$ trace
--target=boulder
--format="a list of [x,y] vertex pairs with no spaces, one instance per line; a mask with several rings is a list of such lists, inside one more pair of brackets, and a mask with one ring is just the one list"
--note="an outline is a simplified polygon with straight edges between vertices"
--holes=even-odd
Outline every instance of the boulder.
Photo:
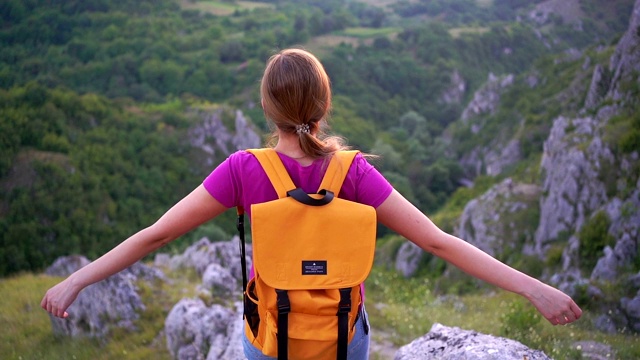
[[394,360],[409,360],[413,359],[426,360],[457,360],[461,359],[472,360],[507,360],[511,359],[516,360],[526,359],[531,360],[551,360],[543,351],[531,349],[516,341],[484,334],[455,327],[449,327],[435,323],[427,334],[400,348],[395,355]]
[[[236,311],[217,304],[208,306],[200,299],[182,299],[173,307],[165,321],[165,331],[168,349],[174,359],[184,360],[199,359],[244,359],[241,342],[243,328],[241,311]],[[239,302],[236,306],[240,308]]]
[[421,261],[425,254],[424,250],[423,250],[412,242],[407,241],[402,244],[399,249],[396,257],[395,266],[396,270],[400,272],[404,277],[409,277],[413,276],[418,269]]
[[540,221],[535,235],[536,249],[541,255],[545,254],[550,244],[559,240],[564,236],[573,234],[581,228],[591,215],[604,208],[609,200],[607,194],[607,185],[602,180],[602,174],[615,166],[615,159],[611,150],[603,140],[601,126],[615,113],[615,109],[605,107],[600,110],[597,115],[571,119],[561,116],[555,119],[549,137],[545,142],[541,168],[543,175],[543,196],[540,203]]
[[[533,235],[534,229],[527,229],[525,225],[532,212],[537,212],[537,205],[540,189],[535,185],[517,183],[508,178],[494,186],[478,198],[471,201],[467,204],[460,218],[459,226],[455,230],[455,234],[461,238],[493,256],[498,256],[507,249],[520,248],[526,245],[533,246]],[[524,243],[519,244],[513,239],[522,239]]]
[[80,255],[71,255],[69,256],[60,257],[54,261],[54,263],[45,270],[45,274],[50,276],[65,277],[69,276],[72,273],[85,266],[91,262],[85,257]]
[[[139,276],[144,276],[147,280],[164,279],[164,274],[156,269],[152,269],[139,262],[133,266],[104,280],[89,286],[80,292],[76,300],[68,309],[69,317],[64,320],[50,315],[54,335],[60,335],[78,337],[104,337],[113,326],[130,330],[136,329],[134,323],[139,317],[139,313],[145,309],[135,284]],[[89,260],[81,256],[76,255],[58,258],[52,266],[44,272],[49,275],[65,277],[89,263]]]
[[[165,266],[172,270],[187,268],[194,268],[198,274],[202,276],[211,263],[215,263],[228,270],[231,275],[236,279],[242,279],[242,272],[239,247],[240,241],[239,237],[235,236],[231,241],[219,242],[211,242],[208,238],[203,238],[197,242],[188,247],[183,253],[169,257],[165,254],[157,254],[154,262],[155,264]],[[252,250],[251,245],[246,244],[246,253],[247,269],[251,268],[252,260]]]
[[[191,146],[202,151],[204,156],[202,160],[203,166],[208,167],[214,166],[217,158],[224,158],[230,154],[238,150],[243,149],[260,147],[261,143],[260,136],[251,122],[243,113],[241,110],[234,110],[218,107],[213,109],[204,108],[198,109],[189,109],[195,116],[201,119],[201,122],[191,127],[189,131],[189,139]],[[222,119],[230,112],[234,112],[235,118],[233,129],[228,128]]]
[[629,322],[629,326],[636,332],[640,332],[640,290],[634,298],[629,298],[623,297],[620,303],[623,310]]
[[227,269],[216,263],[213,263],[208,266],[203,275],[202,284],[203,290],[217,297],[225,297],[229,298],[241,293],[238,282]]
[[492,114],[497,108],[499,104],[501,95],[504,90],[512,85],[514,81],[514,75],[496,76],[494,74],[490,73],[486,82],[481,89],[478,90],[463,112],[461,118],[465,123],[474,117],[486,114]]

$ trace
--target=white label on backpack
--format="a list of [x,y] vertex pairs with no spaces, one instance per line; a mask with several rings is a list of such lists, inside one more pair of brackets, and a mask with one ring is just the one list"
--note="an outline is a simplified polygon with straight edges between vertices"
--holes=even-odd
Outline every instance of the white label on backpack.
[[327,275],[327,261],[321,260],[319,261],[302,261],[302,275]]

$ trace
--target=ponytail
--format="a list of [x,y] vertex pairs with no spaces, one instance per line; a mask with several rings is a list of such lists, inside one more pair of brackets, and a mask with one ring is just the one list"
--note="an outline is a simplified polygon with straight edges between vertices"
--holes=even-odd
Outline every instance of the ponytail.
[[[331,91],[329,79],[322,65],[316,57],[306,51],[298,49],[288,49],[280,52],[269,59],[261,82],[261,93],[263,108],[266,118],[276,126],[278,130],[286,133],[297,134],[301,150],[308,156],[314,158],[326,158],[332,155],[337,151],[346,149],[345,142],[341,137],[325,135],[325,130],[328,126],[326,121],[331,107]],[[277,132],[273,131],[268,144],[272,146],[277,138]]]

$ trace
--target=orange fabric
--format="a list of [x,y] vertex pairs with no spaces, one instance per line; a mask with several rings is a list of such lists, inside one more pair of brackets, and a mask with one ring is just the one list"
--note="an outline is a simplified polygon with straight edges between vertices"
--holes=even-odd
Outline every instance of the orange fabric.
[[336,315],[340,299],[339,288],[351,288],[351,310],[349,314],[349,342],[353,337],[355,319],[361,303],[360,285],[367,277],[373,264],[377,223],[375,209],[369,206],[337,198],[338,193],[356,152],[341,152],[332,158],[320,188],[333,191],[336,196],[328,205],[308,206],[286,196],[286,191],[293,189],[291,181],[275,152],[269,149],[249,150],[256,155],[280,196],[278,200],[252,205],[252,234],[255,277],[247,288],[247,293],[255,281],[255,293],[247,294],[257,306],[260,319],[258,329],[252,329],[245,323],[245,332],[252,343],[268,356],[277,356],[277,310],[275,289],[288,290],[291,307],[289,318],[289,359],[335,359],[337,354],[338,319]]

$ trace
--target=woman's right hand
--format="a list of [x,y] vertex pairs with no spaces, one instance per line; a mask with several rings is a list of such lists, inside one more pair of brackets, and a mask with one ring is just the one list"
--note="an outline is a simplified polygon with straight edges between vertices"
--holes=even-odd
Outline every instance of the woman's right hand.
[[46,293],[41,302],[41,307],[54,316],[61,318],[67,318],[68,316],[67,309],[77,297],[81,289],[73,285],[71,280],[68,278],[49,289]]

